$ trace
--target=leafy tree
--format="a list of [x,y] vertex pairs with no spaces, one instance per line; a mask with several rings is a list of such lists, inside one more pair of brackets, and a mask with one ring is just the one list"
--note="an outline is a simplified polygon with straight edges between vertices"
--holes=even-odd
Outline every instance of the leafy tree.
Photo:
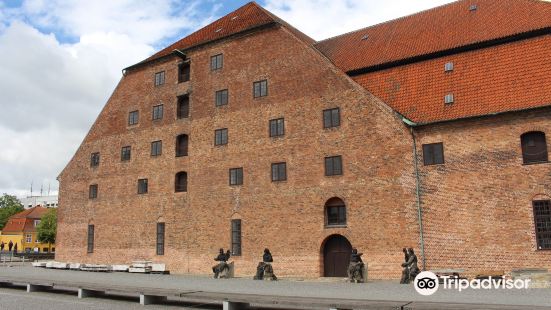
[[38,240],[43,243],[48,243],[50,248],[52,243],[55,243],[57,226],[57,209],[52,208],[43,215],[40,222],[37,227]]
[[19,200],[15,196],[4,194],[0,198],[0,230],[3,229],[8,220],[11,216],[24,210],[23,206]]

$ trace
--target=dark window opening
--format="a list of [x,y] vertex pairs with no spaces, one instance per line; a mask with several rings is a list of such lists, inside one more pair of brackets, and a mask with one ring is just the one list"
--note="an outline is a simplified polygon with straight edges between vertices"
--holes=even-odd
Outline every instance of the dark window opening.
[[338,108],[334,108],[332,109],[328,109],[323,111],[323,114],[324,128],[328,128],[341,126],[340,125],[340,109]]
[[187,192],[187,173],[185,172],[178,172],[175,177],[175,192]]
[[226,128],[222,129],[219,129],[215,130],[215,145],[226,145],[228,142],[228,129]]
[[91,154],[91,160],[90,165],[91,167],[95,167],[99,166],[100,162],[100,154],[99,152],[95,152]]
[[235,220],[231,220],[231,241],[232,255],[236,256],[240,256],[242,254],[241,249],[241,228],[242,224],[240,219],[233,219]]
[[188,135],[184,134],[180,134],[182,135],[178,135],[176,139],[176,157],[187,156],[188,156]]
[[243,168],[231,168],[233,169],[229,169],[229,184],[232,185],[242,185],[243,183]]
[[[88,225],[87,245],[87,253],[93,253],[94,245],[94,225]],[[51,250],[54,251],[54,249]]]
[[341,199],[335,197],[328,200],[325,205],[326,217],[326,226],[339,226],[346,225],[346,207],[344,203]]
[[228,90],[226,89],[222,90],[220,90],[215,92],[215,106],[220,106],[227,105],[228,103]]
[[540,200],[538,201],[533,201],[533,207],[534,215],[537,246],[538,250],[551,250],[551,200]]
[[271,167],[272,176],[272,180],[273,182],[278,181],[283,181],[287,179],[286,168],[286,164],[287,163],[284,162],[280,163],[273,163]]
[[138,194],[144,194],[148,193],[148,179],[139,179],[138,182]]
[[329,157],[325,157],[325,175],[328,176],[337,175],[341,175],[343,174],[342,167],[342,160],[341,156],[333,156]]
[[165,83],[165,71],[163,71],[155,73],[155,86],[159,86]]
[[183,96],[178,96],[177,109],[177,117],[178,119],[187,118],[189,117],[189,95],[181,95]]
[[164,255],[165,235],[165,223],[157,223],[156,246],[156,255]]
[[444,164],[444,160],[443,143],[435,143],[431,144],[423,144],[423,155],[424,165],[431,165]]
[[219,55],[211,56],[211,71],[217,70],[222,68],[223,66],[223,54],[217,54]]
[[89,186],[89,198],[92,199],[96,199],[98,195],[98,186],[97,184],[93,184]]
[[135,110],[137,111],[133,111],[129,112],[128,123],[128,125],[134,125],[138,124],[139,118],[139,111]]
[[153,107],[152,119],[154,120],[158,120],[163,118],[163,105],[161,104],[162,105],[157,105]]
[[190,63],[188,62],[180,64],[179,63],[178,70],[178,81],[179,83],[186,82],[190,80]]
[[521,143],[523,159],[524,164],[542,163],[548,161],[548,153],[547,149],[545,133],[541,132],[530,132],[524,133],[521,137]]
[[270,137],[274,137],[283,136],[284,134],[284,118],[280,118],[278,119],[274,119],[269,121],[270,133]]
[[253,83],[253,94],[254,98],[267,96],[268,91],[267,88],[267,80],[262,80]]
[[160,141],[155,141],[151,143],[151,156],[160,156],[162,153],[162,141],[158,140]]
[[121,161],[129,161],[131,158],[131,146],[126,146],[121,148]]

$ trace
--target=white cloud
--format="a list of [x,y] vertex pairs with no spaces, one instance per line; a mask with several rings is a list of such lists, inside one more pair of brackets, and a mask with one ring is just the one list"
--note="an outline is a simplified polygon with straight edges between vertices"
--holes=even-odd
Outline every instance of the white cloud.
[[[155,50],[154,46],[179,32],[187,32],[212,19],[212,12],[201,13],[194,11],[196,1],[186,3],[185,7],[172,0],[146,1],[89,1],[29,0],[24,2],[21,8],[5,8],[0,1],[0,87],[0,139],[2,146],[0,153],[0,194],[4,192],[20,195],[28,195],[30,182],[34,180],[35,195],[43,182],[45,189],[50,182],[54,193],[57,189],[56,177],[70,159],[121,77],[121,70],[150,56]],[[68,36],[73,43],[65,43]]]
[[266,8],[292,25],[306,34],[317,40],[321,40],[355,30],[410,14],[454,1],[452,0],[425,0],[421,1],[403,0],[381,1],[351,0],[266,0]]

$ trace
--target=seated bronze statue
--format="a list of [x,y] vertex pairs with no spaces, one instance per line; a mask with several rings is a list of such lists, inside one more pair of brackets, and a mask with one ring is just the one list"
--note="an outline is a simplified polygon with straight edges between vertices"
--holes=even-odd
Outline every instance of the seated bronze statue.
[[358,253],[357,249],[353,248],[348,269],[348,277],[350,282],[357,283],[362,283],[366,281],[363,277],[363,270],[365,266],[361,258],[362,254],[364,253]]
[[213,260],[220,262],[219,263],[213,266],[212,269],[214,274],[214,278],[229,278],[229,274],[230,268],[227,262],[229,259],[231,255],[229,249],[225,254],[223,248],[220,248],[218,256]]
[[405,247],[403,250],[405,257],[405,261],[402,265],[403,268],[401,281],[399,282],[402,284],[408,284],[415,279],[415,277],[421,272],[417,265],[418,261],[417,257],[414,252],[413,248],[406,249]]
[[256,275],[254,277],[255,280],[271,280],[273,281],[278,279],[274,273],[273,268],[271,264],[273,261],[272,255],[267,247],[264,251],[263,257],[263,261],[258,263]]

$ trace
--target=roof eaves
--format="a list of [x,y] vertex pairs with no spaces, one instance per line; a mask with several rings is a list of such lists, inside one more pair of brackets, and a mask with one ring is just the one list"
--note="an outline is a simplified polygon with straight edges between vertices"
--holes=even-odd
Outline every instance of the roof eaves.
[[414,122],[403,116],[403,121],[407,124],[406,120],[411,122],[415,125],[409,125],[413,127],[417,127],[447,123],[458,121],[497,116],[500,115],[521,112],[525,112],[535,110],[543,109],[551,107],[551,102],[536,106],[525,108],[506,110],[498,112],[494,112],[482,114],[472,115],[462,117],[446,119],[442,119],[438,120],[423,122]]

